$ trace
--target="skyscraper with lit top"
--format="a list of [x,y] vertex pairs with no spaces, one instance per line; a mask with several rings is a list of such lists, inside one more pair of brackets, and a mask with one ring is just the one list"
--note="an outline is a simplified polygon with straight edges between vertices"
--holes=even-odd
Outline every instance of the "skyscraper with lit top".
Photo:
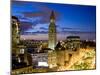
[[48,35],[49,39],[48,42],[48,46],[49,48],[54,50],[56,45],[56,39],[57,41],[56,36],[56,31],[55,18],[54,12],[52,10],[51,14],[50,19],[49,31]]

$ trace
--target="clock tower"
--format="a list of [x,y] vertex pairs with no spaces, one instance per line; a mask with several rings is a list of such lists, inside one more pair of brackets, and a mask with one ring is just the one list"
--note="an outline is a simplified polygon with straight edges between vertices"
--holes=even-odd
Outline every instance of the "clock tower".
[[48,47],[54,50],[56,45],[56,39],[57,41],[56,36],[56,31],[55,18],[54,12],[53,11],[51,12],[50,21],[49,29],[48,38],[49,38],[48,43]]

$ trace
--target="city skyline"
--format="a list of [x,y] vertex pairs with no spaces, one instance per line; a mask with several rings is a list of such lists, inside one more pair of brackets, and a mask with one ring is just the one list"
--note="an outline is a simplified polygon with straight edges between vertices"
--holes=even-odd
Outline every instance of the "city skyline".
[[86,40],[95,40],[96,34],[96,7],[94,6],[85,6],[79,5],[63,4],[47,3],[32,2],[16,1],[12,1],[12,15],[18,17],[18,19],[19,19],[21,23],[20,22],[21,28],[20,26],[21,30],[21,39],[25,38],[26,39],[44,40],[48,40],[48,29],[50,22],[50,14],[52,10],[56,13],[55,14],[56,22],[55,20],[57,31],[57,39],[61,40],[65,40],[67,36],[72,35],[76,35],[81,37],[81,39]]

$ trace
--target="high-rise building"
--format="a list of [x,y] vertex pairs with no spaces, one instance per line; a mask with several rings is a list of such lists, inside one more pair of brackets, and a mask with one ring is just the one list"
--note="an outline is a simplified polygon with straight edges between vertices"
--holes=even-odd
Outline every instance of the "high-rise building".
[[[11,21],[12,25],[11,23],[12,29],[12,56],[13,60],[12,58],[12,64],[13,64],[12,67],[12,68],[17,69],[15,68],[20,68],[24,66],[28,65],[28,61],[27,58],[28,60],[27,56],[28,54],[27,53],[26,46],[24,46],[24,45],[20,43],[20,22],[18,18],[14,16],[12,16],[12,23]],[[17,60],[16,61],[16,62],[13,61]],[[14,62],[15,63],[13,63],[13,62]],[[21,66],[21,64],[22,64],[22,65]],[[18,65],[19,65],[19,66],[18,67]]]
[[57,41],[56,35],[56,31],[55,18],[54,12],[52,11],[50,18],[49,33],[48,36],[49,34],[49,39],[48,46],[49,48],[54,50],[56,45],[56,39]]
[[18,44],[20,39],[20,27],[19,29],[20,25],[20,22],[17,17],[13,16],[12,17],[12,39],[13,45],[16,44]]
[[11,21],[12,25],[12,53],[14,54],[18,54],[19,53],[18,46],[18,45],[20,41],[20,22],[18,18],[14,16],[12,16],[12,23]]

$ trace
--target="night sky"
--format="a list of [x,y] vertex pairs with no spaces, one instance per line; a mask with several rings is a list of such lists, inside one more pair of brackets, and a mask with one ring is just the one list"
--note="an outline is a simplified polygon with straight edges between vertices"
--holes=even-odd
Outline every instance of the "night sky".
[[96,29],[96,7],[94,6],[87,6],[79,5],[63,4],[47,3],[32,2],[18,1],[12,1],[11,11],[11,15],[14,16],[18,17],[18,18],[20,21],[21,35],[21,39],[26,39],[43,40],[47,40],[48,38],[48,28],[50,23],[50,19],[51,11],[53,10],[55,12],[55,16],[56,20],[55,22],[57,30],[57,39],[60,40],[65,40],[67,36],[73,36],[71,35],[75,36],[74,35],[80,36],[82,40],[95,40],[96,34],[95,35]]

